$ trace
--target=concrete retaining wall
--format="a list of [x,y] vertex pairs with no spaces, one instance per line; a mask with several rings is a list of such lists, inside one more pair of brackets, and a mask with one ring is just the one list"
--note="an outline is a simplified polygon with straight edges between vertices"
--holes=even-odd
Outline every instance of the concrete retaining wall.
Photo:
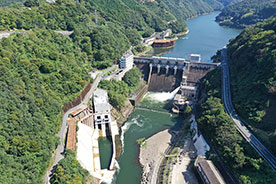
[[73,107],[74,107],[80,104],[86,95],[89,91],[91,87],[92,84],[90,82],[83,90],[79,96],[74,99],[75,100],[70,101],[62,107],[62,112],[63,114]]
[[131,104],[134,106],[138,105],[138,104],[142,99],[144,95],[148,92],[148,85],[145,85],[144,88],[143,88],[138,92],[136,96],[132,97],[130,100]]

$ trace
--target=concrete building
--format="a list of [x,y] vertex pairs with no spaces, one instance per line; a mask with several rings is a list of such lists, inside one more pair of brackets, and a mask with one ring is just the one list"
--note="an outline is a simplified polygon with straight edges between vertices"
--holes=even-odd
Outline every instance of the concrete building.
[[205,157],[199,156],[198,156],[196,160],[194,165],[202,180],[204,184],[225,184],[225,182],[220,173],[215,166],[211,160],[206,160]]
[[181,95],[187,97],[187,99],[191,99],[195,97],[196,97],[197,89],[197,87],[195,86],[181,85],[180,91],[181,89]]
[[119,65],[121,69],[131,69],[133,67],[134,61],[134,55],[131,50],[129,50],[125,52],[123,56],[122,56],[120,60]]
[[201,60],[201,56],[198,54],[190,54],[189,59],[190,57],[190,62],[200,62]]
[[106,134],[106,129],[107,125],[108,127],[110,126],[111,118],[111,111],[112,107],[109,103],[108,100],[108,96],[107,91],[106,91],[102,89],[98,89],[94,92],[93,96],[94,114],[94,118],[95,128],[97,129],[101,129],[104,137]]

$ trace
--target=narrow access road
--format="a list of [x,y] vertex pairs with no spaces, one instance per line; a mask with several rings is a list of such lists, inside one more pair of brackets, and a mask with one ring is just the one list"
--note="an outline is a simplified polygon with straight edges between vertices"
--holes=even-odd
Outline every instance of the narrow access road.
[[60,139],[60,143],[57,147],[55,151],[55,159],[52,166],[49,168],[43,178],[45,183],[48,184],[50,183],[50,179],[54,171],[54,167],[57,165],[60,160],[64,158],[65,144],[65,138],[68,126],[67,127],[67,122],[69,114],[74,111],[81,107],[87,107],[87,104],[91,97],[92,97],[93,93],[96,89],[99,83],[102,79],[105,73],[111,71],[116,68],[116,65],[114,65],[109,68],[103,71],[97,76],[92,85],[89,91],[84,98],[82,102],[78,105],[68,110],[63,116],[63,118],[61,128],[57,135]]
[[223,83],[222,87],[223,93],[223,99],[224,107],[229,116],[231,117],[235,124],[237,129],[242,135],[249,143],[258,153],[263,159],[267,161],[269,165],[273,168],[274,171],[276,171],[276,159],[268,149],[254,136],[241,120],[235,111],[231,101],[230,79],[229,74],[229,70],[227,58],[227,50],[225,47],[221,52],[221,56],[222,62],[221,67],[222,65],[222,79]]

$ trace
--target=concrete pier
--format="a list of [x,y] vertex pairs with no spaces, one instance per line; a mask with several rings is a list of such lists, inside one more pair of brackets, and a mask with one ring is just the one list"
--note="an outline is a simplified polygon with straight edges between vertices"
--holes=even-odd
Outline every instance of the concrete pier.
[[166,65],[165,69],[166,67],[166,76],[168,73],[169,69],[169,65]]
[[102,137],[106,137],[106,124],[102,124],[102,128],[101,126],[102,130]]
[[175,76],[178,68],[176,67],[178,66],[174,66],[174,74]]
[[157,73],[161,73],[160,72],[161,65],[159,63],[157,66]]
[[152,63],[150,63],[149,68],[150,68],[148,77],[147,84],[149,84],[151,79],[152,69]]

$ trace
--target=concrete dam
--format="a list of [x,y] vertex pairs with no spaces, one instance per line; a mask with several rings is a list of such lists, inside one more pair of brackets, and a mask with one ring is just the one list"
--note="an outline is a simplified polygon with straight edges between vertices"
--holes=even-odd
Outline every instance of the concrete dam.
[[135,65],[139,68],[143,75],[143,79],[147,82],[148,86],[148,91],[159,92],[170,92],[180,86],[181,82],[183,82],[183,77],[185,76],[186,83],[191,86],[195,86],[199,83],[200,79],[206,75],[210,69],[214,68],[220,65],[220,63],[197,62],[193,62],[180,58],[156,57],[134,57],[134,61]]

